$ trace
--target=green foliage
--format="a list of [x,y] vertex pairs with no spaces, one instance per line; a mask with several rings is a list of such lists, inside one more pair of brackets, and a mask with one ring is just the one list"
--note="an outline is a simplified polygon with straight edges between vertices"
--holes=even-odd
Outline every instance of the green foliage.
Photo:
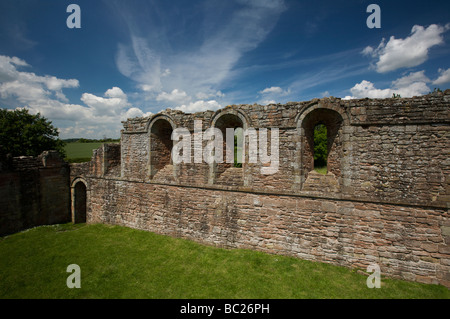
[[52,125],[50,121],[38,114],[34,115],[30,114],[27,109],[20,109],[14,110],[0,109],[0,145],[4,154],[10,154],[13,156],[39,156],[43,151],[50,150],[57,150],[63,159],[65,155],[64,146],[64,142],[58,138],[58,130]]
[[433,93],[442,92],[440,93],[444,92],[439,88],[434,88],[433,92],[429,92],[429,94]]
[[393,93],[392,99],[393,98],[401,98],[401,95],[399,94]]
[[317,166],[313,169],[317,172],[323,175],[326,175],[328,172],[328,170],[326,166],[318,167]]
[[234,164],[233,166],[237,168],[241,168],[242,167],[242,163],[239,163],[238,160],[238,154],[241,155],[241,152],[239,148],[238,150],[237,139],[237,135],[235,135],[234,138]]
[[321,124],[315,126],[314,131],[314,167],[326,167],[327,163],[328,152],[327,137],[327,129],[325,125]]

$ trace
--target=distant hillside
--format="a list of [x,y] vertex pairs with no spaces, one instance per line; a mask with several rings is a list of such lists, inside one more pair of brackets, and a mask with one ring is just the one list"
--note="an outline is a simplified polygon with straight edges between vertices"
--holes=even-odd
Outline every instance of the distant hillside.
[[103,139],[95,139],[77,138],[72,138],[68,139],[63,139],[64,142],[69,143],[111,143],[115,143],[120,142],[120,139],[105,138]]

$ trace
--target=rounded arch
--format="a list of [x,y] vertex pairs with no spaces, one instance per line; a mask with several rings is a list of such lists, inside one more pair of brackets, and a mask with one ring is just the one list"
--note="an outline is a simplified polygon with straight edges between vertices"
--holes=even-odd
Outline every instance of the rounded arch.
[[239,110],[230,108],[228,109],[223,109],[216,111],[216,112],[212,117],[209,124],[210,127],[216,127],[216,124],[219,119],[224,116],[229,115],[233,115],[239,118],[242,123],[243,128],[244,130],[250,127],[251,127],[251,121],[247,114],[241,110]]
[[304,190],[308,182],[309,173],[315,169],[314,156],[314,133],[315,129],[318,124],[322,124],[326,127],[327,141],[327,147],[326,170],[329,180],[334,179],[337,185],[337,190],[340,188],[343,180],[344,166],[344,144],[349,140],[349,134],[344,134],[345,129],[349,124],[349,118],[343,107],[338,104],[331,103],[327,100],[315,101],[304,108],[296,117],[296,124],[300,140],[300,147],[296,157],[300,170],[300,189]]
[[339,114],[342,119],[343,125],[346,126],[350,124],[348,115],[346,113],[344,108],[339,105],[337,105],[325,102],[319,101],[315,101],[307,106],[303,109],[296,115],[295,122],[297,126],[298,130],[301,127],[304,120],[310,113],[318,109],[330,110],[335,112]]
[[86,187],[87,190],[88,188],[88,183],[85,178],[78,176],[74,178],[73,177],[71,184],[70,184],[72,189],[78,182],[83,182]]
[[173,149],[172,133],[176,126],[174,121],[168,114],[157,114],[149,120],[147,129],[148,133],[149,152],[148,159],[148,174],[150,179],[154,179],[157,175],[166,180],[173,178],[174,168],[172,164],[172,147]]
[[[220,184],[240,186],[244,185],[245,181],[244,177],[246,169],[246,160],[243,158],[246,143],[245,135],[245,131],[250,127],[251,123],[249,118],[246,113],[241,110],[230,108],[228,108],[217,111],[210,120],[210,127],[219,129],[222,133],[223,138],[222,143],[222,148],[223,160],[220,164],[215,162],[210,164],[209,184]],[[234,144],[230,144],[227,135],[227,129],[233,129],[235,133]]]
[[177,126],[175,123],[174,119],[169,115],[167,114],[156,114],[152,116],[151,116],[148,121],[146,125],[145,129],[147,132],[151,132],[151,130],[154,124],[159,120],[164,120],[168,122],[172,127],[172,130],[176,128]]
[[88,184],[84,178],[80,177],[76,177],[76,178],[72,180],[71,187],[71,195],[72,203],[71,207],[72,217],[72,223],[87,223],[87,210],[88,204],[87,206],[88,198]]

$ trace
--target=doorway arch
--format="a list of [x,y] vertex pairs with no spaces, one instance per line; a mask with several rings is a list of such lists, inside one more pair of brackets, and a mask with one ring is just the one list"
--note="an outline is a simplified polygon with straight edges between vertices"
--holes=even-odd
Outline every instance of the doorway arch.
[[72,189],[72,223],[86,223],[87,219],[87,184],[82,178],[78,178],[73,181],[71,189]]

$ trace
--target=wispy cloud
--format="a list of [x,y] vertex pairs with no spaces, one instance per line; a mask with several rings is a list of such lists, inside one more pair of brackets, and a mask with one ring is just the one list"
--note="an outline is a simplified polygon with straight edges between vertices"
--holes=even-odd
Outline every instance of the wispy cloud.
[[130,40],[131,44],[128,46],[119,43],[116,61],[119,71],[124,75],[132,79],[138,83],[141,89],[145,91],[152,91],[159,92],[162,88],[161,79],[162,75],[161,68],[161,57],[153,50],[149,47],[147,40],[131,35]]
[[21,0],[14,1],[0,1],[0,43],[2,43],[3,48],[13,49],[17,52],[23,52],[35,48],[39,43],[30,37],[30,29],[32,30],[34,26],[30,24],[27,14],[28,10],[27,6],[34,7],[42,4],[34,0],[27,1]]
[[293,100],[304,100],[318,96],[304,96],[313,89],[316,89],[327,85],[327,90],[330,90],[329,84],[334,84],[341,80],[353,77],[358,77],[368,72],[366,63],[355,63],[351,64],[339,63],[322,66],[319,70],[312,70],[304,73],[292,82],[289,86],[290,91],[292,92],[289,97]]
[[[218,99],[224,96],[220,91],[222,84],[232,76],[232,69],[245,53],[255,48],[264,40],[275,25],[280,15],[286,8],[284,1],[254,0],[236,0],[239,6],[229,6],[225,3],[217,1],[212,1],[216,6],[209,1],[205,1],[202,5],[201,16],[198,16],[197,27],[191,25],[179,34],[175,33],[170,25],[186,24],[184,20],[190,18],[180,15],[180,21],[169,21],[168,16],[173,16],[170,5],[159,6],[154,3],[150,3],[156,19],[164,24],[158,26],[158,36],[154,34],[154,30],[150,31],[150,35],[144,38],[140,36],[153,27],[151,22],[138,24],[129,12],[130,8],[122,5],[117,13],[124,18],[128,27],[129,41],[119,44],[116,59],[117,67],[121,73],[136,82],[138,88],[156,105],[161,101],[177,106],[195,104],[195,99],[199,98],[199,105],[206,98]],[[191,43],[186,43],[181,48],[179,44],[171,43],[170,38],[178,39],[183,36],[189,39],[192,32],[200,32],[201,36]],[[223,9],[219,28],[216,20],[215,27],[207,28],[212,18],[216,16],[217,7]],[[143,4],[138,7],[146,11],[145,5]],[[179,95],[184,92],[183,96]]]

